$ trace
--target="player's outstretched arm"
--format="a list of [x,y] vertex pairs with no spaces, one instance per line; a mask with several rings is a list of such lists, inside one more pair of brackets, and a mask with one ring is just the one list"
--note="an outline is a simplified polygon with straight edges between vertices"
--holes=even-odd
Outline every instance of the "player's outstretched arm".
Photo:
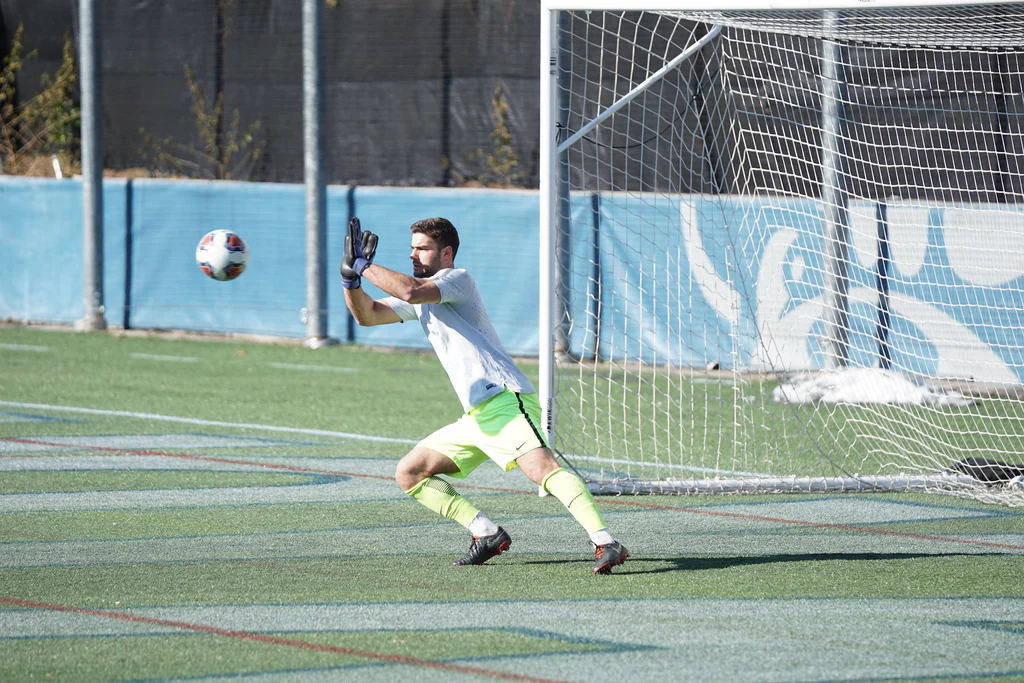
[[352,289],[345,288],[346,303],[353,317],[360,326],[373,326],[401,322],[401,318],[389,306],[373,299],[360,288]]
[[377,264],[373,264],[363,271],[364,276],[380,289],[395,297],[412,304],[437,303],[441,301],[440,291],[437,285],[429,279],[418,278],[394,271]]

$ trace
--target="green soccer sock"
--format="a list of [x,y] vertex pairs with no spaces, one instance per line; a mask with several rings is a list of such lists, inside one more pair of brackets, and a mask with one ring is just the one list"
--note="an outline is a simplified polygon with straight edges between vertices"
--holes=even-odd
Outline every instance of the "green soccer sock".
[[559,468],[547,475],[543,480],[541,485],[544,490],[558,498],[573,516],[584,528],[591,535],[607,528],[595,504],[594,499],[584,483],[576,476],[563,468]]
[[460,495],[455,490],[448,482],[437,477],[431,476],[421,481],[406,492],[421,504],[446,518],[457,522],[468,529],[470,524],[479,513],[477,509]]

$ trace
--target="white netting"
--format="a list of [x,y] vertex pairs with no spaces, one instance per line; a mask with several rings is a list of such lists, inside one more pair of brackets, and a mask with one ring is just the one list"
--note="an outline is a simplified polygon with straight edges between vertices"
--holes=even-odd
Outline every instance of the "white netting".
[[[586,133],[560,152],[556,204],[557,313],[553,413],[556,448],[589,478],[611,490],[754,490],[800,490],[950,489],[998,502],[1024,504],[1024,495],[1000,483],[1024,471],[1024,185],[1020,167],[1024,159],[1024,6],[1005,5],[828,12],[562,12],[558,23],[559,65],[555,118],[561,142],[588,126]],[[695,54],[592,128],[590,122],[718,26],[722,30]]]

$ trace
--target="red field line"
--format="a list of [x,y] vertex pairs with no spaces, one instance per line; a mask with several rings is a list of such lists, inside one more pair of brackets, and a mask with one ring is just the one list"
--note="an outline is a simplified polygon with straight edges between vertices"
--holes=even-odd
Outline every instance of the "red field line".
[[[1024,550],[1024,546],[948,537],[936,535],[902,532],[852,525],[825,523],[680,506],[654,504],[616,498],[601,498],[603,504],[697,514],[701,515],[757,521],[896,537],[1013,550]],[[38,445],[140,455],[147,455],[251,466],[302,473],[311,473],[366,478],[391,481],[393,477],[332,470],[323,470],[304,468],[283,464],[273,464],[234,459],[159,451],[122,449],[113,447],[83,446],[12,437],[0,437],[0,440]],[[478,486],[460,482],[458,487],[476,490],[523,495],[536,495],[518,489]]]
[[82,614],[138,623],[162,626],[244,640],[308,650],[354,656],[393,663],[443,670],[495,679],[544,683],[556,683],[554,679],[549,679],[442,662],[379,652],[333,646],[245,631],[241,631],[200,624],[155,618],[117,612],[30,601],[0,596],[0,603],[25,608]]

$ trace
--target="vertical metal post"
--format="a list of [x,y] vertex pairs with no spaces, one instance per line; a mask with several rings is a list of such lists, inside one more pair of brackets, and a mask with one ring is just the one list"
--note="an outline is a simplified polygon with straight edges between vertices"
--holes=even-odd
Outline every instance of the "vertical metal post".
[[591,357],[595,364],[601,361],[601,343],[603,304],[603,283],[601,251],[601,194],[595,191],[591,196],[591,214],[592,248],[591,263],[592,267],[591,278],[591,302],[590,317],[592,321],[593,328],[592,332],[594,339]]
[[101,111],[102,101],[101,72],[101,40],[95,0],[79,0],[80,25],[79,48],[82,173],[83,237],[83,318],[74,325],[77,330],[90,331],[106,329],[103,281],[103,218]]
[[451,0],[443,0],[441,20],[440,53],[442,74],[441,95],[441,145],[442,173],[440,187],[448,187],[453,184],[451,140],[452,122],[452,107],[453,73],[451,51]]
[[125,244],[124,301],[122,317],[122,326],[124,330],[131,329],[133,270],[133,259],[134,255],[133,242],[134,194],[133,179],[127,179],[125,193]]
[[887,212],[887,203],[883,200],[879,200],[876,209],[878,252],[877,265],[878,319],[876,333],[878,344],[879,368],[886,370],[890,369],[892,364],[891,349],[889,342],[890,323],[890,298],[889,293],[892,268]]
[[[356,185],[350,185],[346,194],[347,212],[345,222],[345,226],[354,217],[357,215],[356,201]],[[348,343],[356,342],[356,321],[351,313],[346,306],[345,313],[345,317],[346,321],[345,326],[346,332],[344,341]]]
[[[225,45],[227,34],[225,0],[216,0],[214,23],[215,23],[214,50],[214,85],[213,102],[223,102],[225,87]],[[224,107],[217,107],[215,111],[216,120],[214,133],[215,149],[215,161],[219,171],[219,177],[224,177],[227,170],[225,161],[228,157],[224,148]]]
[[322,72],[322,0],[302,0],[303,40],[303,110],[304,132],[304,171],[306,202],[306,304],[305,313],[306,335],[305,345],[310,348],[319,348],[336,342],[327,336],[326,197],[326,193],[322,162],[323,81]]
[[554,311],[554,262],[555,242],[554,238],[557,202],[554,197],[556,189],[554,180],[557,176],[555,130],[553,126],[557,69],[557,39],[553,34],[557,26],[554,15],[556,11],[541,10],[540,98],[540,141],[539,186],[540,222],[539,305],[539,391],[543,414],[542,418],[543,428],[553,447],[553,374],[554,352],[553,343]]
[[[554,301],[554,352],[557,358],[569,352],[568,328],[569,324],[566,310],[571,304],[572,293],[569,280],[571,268],[571,253],[570,222],[571,218],[569,164],[569,149],[557,153],[555,178],[552,179],[556,187],[555,213],[557,229],[555,233],[556,267],[554,286],[556,290]],[[555,92],[557,115],[556,122],[564,126],[568,125],[570,79],[565,69],[558,69]],[[569,25],[570,13],[564,11],[559,13],[556,28],[557,58],[555,63],[563,63],[569,47]]]
[[[850,236],[849,199],[847,186],[848,164],[845,148],[845,116],[844,107],[846,99],[845,50],[837,40],[826,38],[822,40],[822,166],[821,199],[824,217],[825,259],[825,363],[828,368],[846,367],[849,362],[848,342],[849,338],[848,309]],[[839,17],[835,11],[827,11],[825,15],[826,34],[839,28]]]

